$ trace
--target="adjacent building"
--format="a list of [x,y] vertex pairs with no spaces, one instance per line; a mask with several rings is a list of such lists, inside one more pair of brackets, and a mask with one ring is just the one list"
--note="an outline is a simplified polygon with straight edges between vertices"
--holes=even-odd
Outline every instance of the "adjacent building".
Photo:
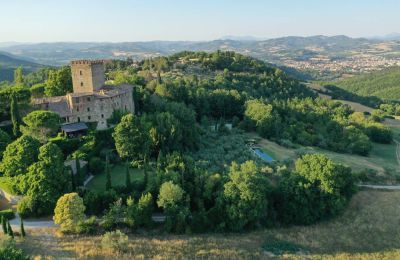
[[119,110],[123,111],[134,112],[134,105],[132,93],[134,87],[127,84],[115,85],[105,85],[105,74],[103,61],[81,60],[71,61],[71,67],[73,87],[73,93],[69,93],[65,96],[38,98],[33,100],[33,103],[42,109],[52,111],[60,115],[65,123],[88,122],[97,122],[97,129],[103,129],[107,128],[107,119],[111,117],[114,111]]

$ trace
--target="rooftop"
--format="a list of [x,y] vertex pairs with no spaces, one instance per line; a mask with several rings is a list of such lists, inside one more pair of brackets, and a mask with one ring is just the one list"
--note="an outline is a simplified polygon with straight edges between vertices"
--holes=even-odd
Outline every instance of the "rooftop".
[[65,124],[61,126],[62,131],[66,133],[70,133],[80,131],[87,130],[88,128],[86,124],[82,122],[77,123]]

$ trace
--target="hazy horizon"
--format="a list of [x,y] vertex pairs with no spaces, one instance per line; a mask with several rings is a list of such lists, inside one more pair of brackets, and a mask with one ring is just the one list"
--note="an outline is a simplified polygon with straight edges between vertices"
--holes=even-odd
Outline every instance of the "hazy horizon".
[[375,1],[371,0],[335,1],[320,1],[316,0],[292,1],[288,0],[278,1],[263,1],[259,0],[237,1],[222,0],[218,1],[207,0],[201,1],[183,0],[164,1],[160,0],[146,1],[133,0],[101,1],[88,0],[83,2],[78,0],[64,1],[54,1],[46,0],[38,1],[20,0],[0,3],[3,13],[0,17],[0,42],[40,43],[45,42],[136,42],[159,41],[207,41],[219,39],[225,36],[230,35],[241,37],[248,36],[265,39],[290,36],[339,35],[344,35],[355,38],[363,37],[368,38],[385,35],[398,32],[400,21],[397,12],[400,8],[400,1],[389,0]]

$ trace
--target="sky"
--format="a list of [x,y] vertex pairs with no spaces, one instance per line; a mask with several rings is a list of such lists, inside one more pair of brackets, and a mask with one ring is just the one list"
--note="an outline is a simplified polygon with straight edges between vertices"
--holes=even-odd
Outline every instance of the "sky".
[[118,42],[127,41],[182,40],[201,41],[217,39],[227,35],[244,36],[249,35],[262,38],[272,38],[284,36],[337,35],[346,35],[354,37],[365,37],[400,32],[400,0],[394,0],[36,0],[1,0],[0,5],[0,42],[50,42],[71,41],[80,42],[95,41]]

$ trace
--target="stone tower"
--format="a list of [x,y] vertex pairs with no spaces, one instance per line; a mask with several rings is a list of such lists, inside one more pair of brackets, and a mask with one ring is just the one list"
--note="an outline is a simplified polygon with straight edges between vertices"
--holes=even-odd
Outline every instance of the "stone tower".
[[78,60],[71,62],[71,68],[73,88],[73,93],[91,93],[100,89],[104,85],[105,79],[104,75],[105,71],[104,69],[104,65],[102,61]]

